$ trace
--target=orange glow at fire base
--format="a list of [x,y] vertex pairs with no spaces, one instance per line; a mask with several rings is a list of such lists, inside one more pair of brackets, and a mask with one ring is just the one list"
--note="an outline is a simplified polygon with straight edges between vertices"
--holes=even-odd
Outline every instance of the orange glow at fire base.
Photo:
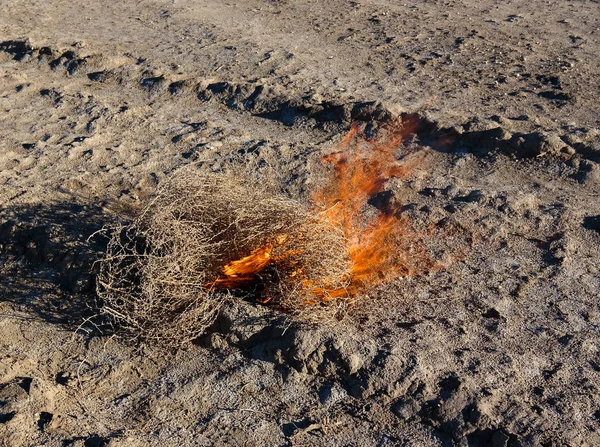
[[235,261],[229,263],[223,269],[223,275],[211,284],[210,286],[221,289],[232,289],[240,287],[252,282],[256,279],[256,275],[263,271],[273,260],[272,252],[274,248],[270,245],[266,246],[257,248],[250,255]]
[[[425,257],[410,247],[413,237],[410,233],[407,220],[388,204],[378,207],[378,213],[370,219],[365,219],[364,214],[368,201],[383,191],[388,180],[392,178],[406,179],[423,160],[424,152],[417,152],[407,155],[404,143],[413,131],[413,124],[409,122],[386,130],[382,136],[370,140],[364,136],[365,124],[355,124],[341,142],[337,151],[323,158],[323,162],[332,166],[332,177],[326,185],[313,194],[316,212],[325,210],[326,217],[342,227],[348,242],[348,253],[352,263],[350,270],[351,282],[348,287],[341,289],[318,289],[305,282],[305,286],[314,296],[323,301],[353,295],[372,286],[414,273],[416,267]],[[259,274],[269,266],[280,261],[286,256],[274,257],[274,248],[288,237],[284,235],[272,243],[256,249],[246,257],[229,263],[224,267],[222,276],[212,283],[211,287],[226,289],[238,288],[255,282]]]

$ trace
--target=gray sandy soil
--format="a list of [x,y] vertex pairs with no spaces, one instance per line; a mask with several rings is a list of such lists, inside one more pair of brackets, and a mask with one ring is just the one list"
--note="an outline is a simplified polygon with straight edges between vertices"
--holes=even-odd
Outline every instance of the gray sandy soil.
[[[402,3],[385,1],[174,1],[115,2],[21,0],[0,3],[0,445],[13,446],[316,446],[600,446],[600,198],[600,56],[600,5],[595,1],[418,1]],[[217,172],[234,158],[256,168],[264,180],[275,182],[292,198],[306,200],[323,174],[320,158],[335,149],[353,121],[381,122],[394,117],[418,123],[412,143],[426,148],[424,161],[407,180],[389,180],[386,196],[418,231],[437,227],[454,261],[439,271],[402,278],[369,291],[350,323],[332,327],[291,322],[275,308],[237,299],[229,302],[206,335],[192,345],[172,352],[147,344],[133,345],[85,320],[96,313],[94,261],[101,258],[107,241],[93,233],[108,224],[127,220],[172,170],[196,161],[204,172]]]

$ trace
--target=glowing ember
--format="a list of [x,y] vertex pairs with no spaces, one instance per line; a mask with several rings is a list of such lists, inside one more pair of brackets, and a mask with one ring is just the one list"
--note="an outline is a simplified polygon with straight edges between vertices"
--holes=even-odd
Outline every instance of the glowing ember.
[[[338,151],[323,158],[324,162],[333,166],[333,177],[326,186],[314,193],[315,212],[325,209],[326,217],[342,227],[348,242],[348,252],[352,262],[350,270],[351,282],[348,287],[335,289],[319,288],[305,280],[302,285],[317,298],[323,301],[356,294],[359,290],[414,273],[420,263],[431,264],[421,249],[414,250],[416,236],[410,233],[407,220],[396,214],[389,203],[377,207],[380,213],[365,222],[364,213],[368,201],[383,191],[386,183],[391,178],[405,178],[423,161],[424,153],[418,152],[399,158],[407,137],[413,133],[415,124],[410,120],[392,130],[388,128],[382,137],[375,139],[364,138],[364,124],[355,124],[342,140]],[[222,277],[207,286],[218,288],[239,288],[254,283],[268,266],[277,264],[286,258],[285,250],[275,256],[289,236],[283,235],[277,240],[256,249],[247,257],[231,262],[224,267]],[[301,271],[291,273],[296,274],[301,275]]]
[[230,263],[223,268],[223,276],[207,286],[223,289],[231,289],[241,287],[255,281],[257,275],[267,267],[273,261],[273,249],[271,245],[256,249],[248,256]]
[[274,242],[253,250],[251,254],[243,258],[231,262],[224,266],[222,270],[223,273],[221,277],[214,281],[205,285],[206,288],[229,289],[233,289],[247,286],[253,283],[258,279],[258,275],[267,268],[271,264],[280,262],[285,256],[275,254],[276,249],[284,244],[289,238],[287,234],[283,234],[278,236]]

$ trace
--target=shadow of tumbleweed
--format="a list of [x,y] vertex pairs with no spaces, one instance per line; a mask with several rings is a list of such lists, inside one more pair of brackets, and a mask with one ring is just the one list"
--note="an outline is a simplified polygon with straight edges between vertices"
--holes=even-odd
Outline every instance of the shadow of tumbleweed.
[[0,209],[0,302],[9,303],[12,307],[11,315],[26,319],[36,319],[62,326],[67,330],[81,329],[90,334],[106,333],[109,328],[98,314],[99,304],[95,292],[95,263],[105,251],[107,239],[100,230],[110,218],[100,207],[64,202],[51,204],[21,205]]

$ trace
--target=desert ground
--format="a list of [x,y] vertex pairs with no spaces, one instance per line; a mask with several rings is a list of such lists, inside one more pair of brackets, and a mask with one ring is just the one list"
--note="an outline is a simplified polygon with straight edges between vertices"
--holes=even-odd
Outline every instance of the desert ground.
[[[430,0],[395,2],[388,0],[75,1],[5,0],[0,3],[0,446],[600,446],[600,4],[595,0],[550,1]],[[389,123],[408,132],[402,148],[422,155],[403,178],[391,176],[362,211],[376,215],[382,201],[409,224],[413,234],[428,234],[429,251],[440,259],[440,268],[414,270],[357,293],[344,321],[305,321],[259,299],[231,296],[202,336],[175,348],[130,338],[123,330],[104,324],[97,288],[98,263],[106,254],[107,236],[99,229],[129,222],[178,168],[194,165],[200,175],[219,173],[235,162],[261,182],[272,183],[290,199],[306,203],[328,172],[322,158],[339,150],[354,123],[368,141]],[[410,258],[410,242],[399,253]]]

